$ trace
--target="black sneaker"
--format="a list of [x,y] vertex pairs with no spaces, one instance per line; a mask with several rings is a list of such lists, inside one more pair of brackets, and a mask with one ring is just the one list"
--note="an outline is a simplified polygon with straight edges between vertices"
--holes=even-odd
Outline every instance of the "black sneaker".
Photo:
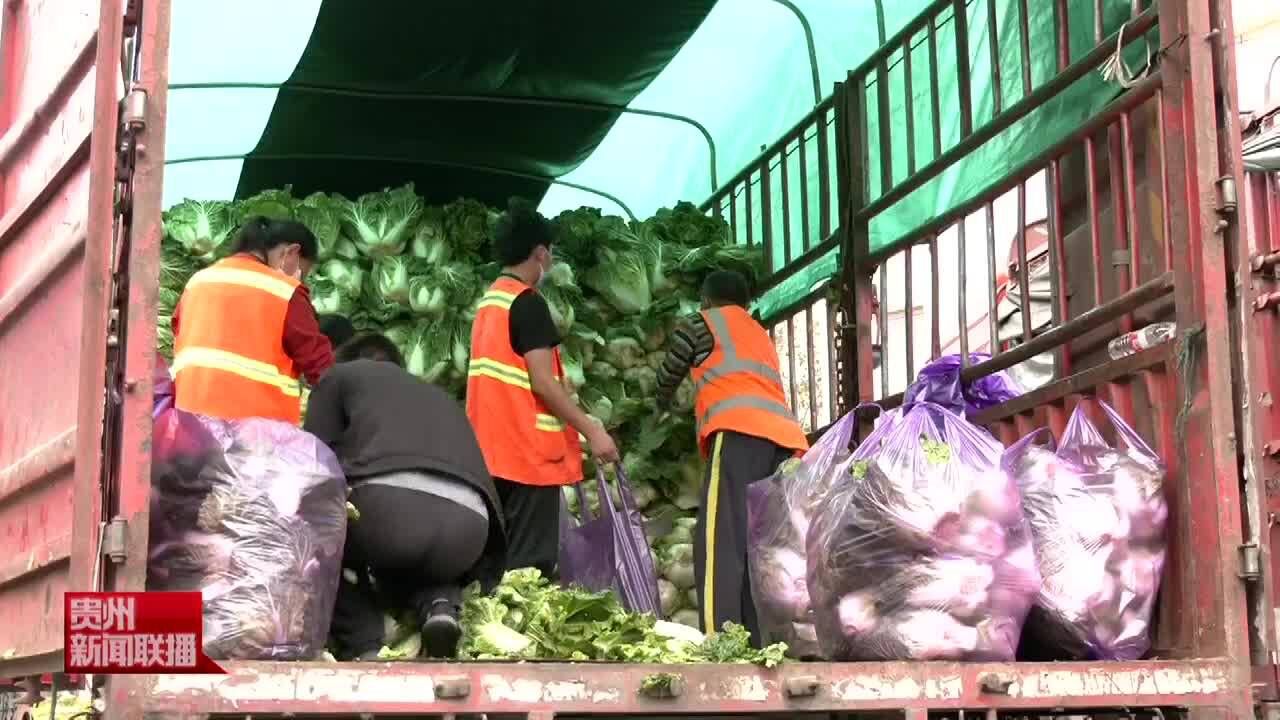
[[438,602],[433,605],[431,613],[422,625],[423,655],[430,658],[454,658],[456,654],[462,631],[454,609],[446,603]]

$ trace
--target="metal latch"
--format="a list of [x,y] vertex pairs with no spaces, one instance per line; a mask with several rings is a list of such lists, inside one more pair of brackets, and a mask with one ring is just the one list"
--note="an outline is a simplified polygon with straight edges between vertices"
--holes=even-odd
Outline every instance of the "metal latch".
[[471,690],[470,679],[464,675],[460,677],[442,678],[438,679],[434,684],[434,694],[439,699],[462,699],[469,696]]
[[145,130],[146,126],[147,104],[147,92],[139,87],[130,91],[124,100],[121,122],[125,129],[137,132]]
[[127,557],[127,523],[124,519],[117,517],[108,522],[104,529],[101,554],[106,556],[113,562],[117,564],[123,563]]
[[788,698],[815,697],[821,684],[819,678],[815,675],[802,675],[787,678],[784,685],[784,692]]
[[1261,576],[1261,556],[1259,544],[1250,542],[1243,544],[1238,548],[1240,563],[1239,576],[1246,581],[1257,581]]
[[1216,211],[1223,215],[1232,215],[1236,213],[1238,205],[1238,198],[1236,185],[1232,176],[1222,176],[1215,183],[1218,189],[1219,197],[1219,203]]
[[1007,695],[1016,679],[1012,674],[994,672],[981,675],[978,680],[980,688],[983,693],[1003,695]]

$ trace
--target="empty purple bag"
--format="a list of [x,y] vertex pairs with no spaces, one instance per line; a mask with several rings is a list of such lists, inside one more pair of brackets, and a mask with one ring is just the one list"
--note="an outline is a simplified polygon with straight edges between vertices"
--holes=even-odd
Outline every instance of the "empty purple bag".
[[[904,405],[920,402],[931,402],[942,406],[955,413],[970,416],[981,410],[995,406],[1022,395],[1023,391],[1004,370],[977,379],[967,384],[962,383],[960,375],[962,369],[960,354],[951,354],[934,360],[921,369],[915,382],[904,393]],[[990,359],[989,355],[978,353],[970,353],[968,366],[972,366]]]
[[572,518],[562,500],[559,557],[559,575],[562,583],[576,585],[592,591],[615,590],[625,607],[632,611],[659,614],[659,600],[656,570],[644,530],[644,519],[637,507],[624,472],[618,465],[616,475],[622,508],[615,508],[602,469],[597,469],[597,478],[600,513],[598,517],[587,519],[591,511],[580,483],[573,485],[584,521],[580,523]]

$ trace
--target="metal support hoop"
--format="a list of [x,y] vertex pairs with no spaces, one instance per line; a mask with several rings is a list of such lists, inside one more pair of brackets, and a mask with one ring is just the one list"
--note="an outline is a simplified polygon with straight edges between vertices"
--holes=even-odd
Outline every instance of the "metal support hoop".
[[165,160],[165,165],[189,164],[199,162],[232,161],[249,159],[271,161],[314,160],[346,160],[388,162],[438,166],[472,170],[550,183],[572,188],[597,195],[613,202],[621,208],[632,222],[638,220],[629,207],[620,199],[608,192],[580,184],[545,176],[486,165],[436,160],[393,158],[359,154],[295,153],[249,155],[245,154],[234,154],[185,157]]
[[539,98],[475,94],[447,94],[404,92],[391,92],[304,83],[208,82],[204,83],[174,83],[169,85],[169,90],[238,89],[258,89],[277,90],[285,88],[309,93],[359,97],[447,102],[471,102],[544,107],[558,107],[600,112],[618,113],[660,118],[684,123],[696,129],[703,137],[709,152],[709,177],[713,194],[718,188],[716,147],[713,137],[705,126],[693,118],[675,113],[608,104],[556,98]]

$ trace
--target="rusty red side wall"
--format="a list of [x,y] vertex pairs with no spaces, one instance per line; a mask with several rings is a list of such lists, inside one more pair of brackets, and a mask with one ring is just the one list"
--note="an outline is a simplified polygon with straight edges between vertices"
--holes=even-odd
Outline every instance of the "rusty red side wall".
[[94,0],[12,0],[3,4],[3,28],[0,32],[0,518],[0,677],[61,669],[62,628],[61,595],[68,587],[87,587],[92,580],[98,533],[98,485],[110,273],[112,170],[121,27],[121,4]]

